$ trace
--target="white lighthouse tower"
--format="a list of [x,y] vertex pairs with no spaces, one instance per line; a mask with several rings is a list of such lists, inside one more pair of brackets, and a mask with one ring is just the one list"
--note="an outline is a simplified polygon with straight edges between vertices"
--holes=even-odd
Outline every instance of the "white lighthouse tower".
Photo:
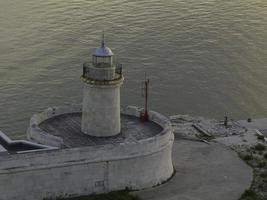
[[83,96],[82,117],[81,128],[82,132],[91,136],[105,137],[112,136],[119,134],[121,130],[120,113],[120,87],[123,82],[122,70],[121,65],[117,65],[113,64],[113,53],[109,48],[105,46],[104,35],[103,33],[102,43],[100,48],[96,48],[92,56],[92,63],[83,63],[83,73],[81,78],[84,83]]

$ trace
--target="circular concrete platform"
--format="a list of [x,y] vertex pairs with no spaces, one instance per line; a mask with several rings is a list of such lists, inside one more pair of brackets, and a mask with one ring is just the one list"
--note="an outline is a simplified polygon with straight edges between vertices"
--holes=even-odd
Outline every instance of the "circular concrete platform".
[[[145,122],[140,120],[140,116],[144,109],[133,106],[128,106],[122,109],[121,116],[121,134],[113,137],[94,137],[81,133],[81,111],[82,109],[80,105],[66,105],[68,106],[52,107],[47,109],[40,113],[33,115],[30,121],[30,125],[27,131],[27,136],[29,140],[44,144],[58,148],[55,152],[55,157],[48,156],[44,159],[45,165],[49,165],[49,171],[54,174],[54,170],[50,170],[50,160],[52,166],[59,167],[55,164],[59,163],[60,169],[64,167],[62,178],[60,174],[60,182],[64,182],[64,191],[59,193],[68,196],[74,196],[78,194],[87,195],[94,193],[101,193],[129,188],[135,190],[152,187],[156,185],[160,185],[171,177],[174,171],[171,156],[174,137],[171,124],[168,118],[154,111],[149,111],[149,121]],[[66,170],[70,170],[70,176],[65,176],[65,164]],[[54,150],[50,153],[54,156]],[[67,191],[65,185],[69,186]],[[42,194],[46,193],[42,190]]]
[[62,138],[65,146],[71,147],[88,146],[100,145],[111,144],[115,144],[125,142],[134,142],[148,138],[154,137],[162,132],[163,128],[159,125],[151,121],[146,122],[142,122],[138,117],[127,115],[121,114],[121,133],[115,136],[105,137],[95,137],[84,134],[81,130],[81,113],[70,113],[56,116],[48,119],[40,123],[39,127],[43,130],[52,135]]
[[253,175],[252,169],[241,160],[235,152],[219,144],[213,143],[209,144],[198,142],[183,140],[175,140],[173,146],[173,164],[176,170],[175,176],[168,182],[158,187],[136,192],[133,193],[139,196],[144,200],[236,200],[239,198],[246,188],[249,188]]

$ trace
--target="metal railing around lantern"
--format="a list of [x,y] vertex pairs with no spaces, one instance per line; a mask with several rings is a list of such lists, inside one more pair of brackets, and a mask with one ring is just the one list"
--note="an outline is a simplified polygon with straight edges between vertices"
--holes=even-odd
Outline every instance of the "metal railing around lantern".
[[90,67],[91,67],[90,63],[87,62],[83,64],[83,72],[81,77],[85,82],[93,84],[110,84],[115,83],[119,81],[123,78],[122,71],[122,64],[117,64],[115,68],[115,75],[114,79],[110,80],[105,80],[107,79],[101,80],[97,80],[93,78],[90,75]]

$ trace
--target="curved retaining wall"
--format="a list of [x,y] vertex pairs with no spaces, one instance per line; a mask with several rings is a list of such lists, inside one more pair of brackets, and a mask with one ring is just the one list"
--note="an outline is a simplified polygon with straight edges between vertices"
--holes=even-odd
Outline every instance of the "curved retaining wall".
[[52,135],[46,132],[39,128],[39,124],[44,121],[50,118],[60,115],[64,114],[71,113],[81,112],[82,110],[81,105],[68,105],[64,106],[56,107],[51,107],[38,114],[34,114],[30,120],[30,124],[28,129],[27,132],[27,138],[32,141],[40,143],[45,145],[49,145],[55,147],[64,147],[62,138],[55,136]]
[[[1,200],[41,200],[45,198],[65,197],[107,192],[115,190],[119,190],[127,188],[132,189],[141,189],[151,187],[160,184],[170,178],[173,173],[173,168],[171,155],[173,140],[174,139],[169,120],[156,112],[150,112],[151,120],[155,121],[163,127],[163,131],[154,137],[134,142],[105,145],[91,146],[79,148],[68,148],[48,151],[36,152],[0,157],[1,164],[0,167],[0,188]],[[32,127],[29,128],[28,134],[32,137],[38,136],[38,130],[34,127],[43,120],[53,116],[71,111],[69,109],[61,107],[57,109],[48,109],[43,113],[34,116],[31,120]],[[138,116],[141,110],[136,107],[128,107],[122,110],[125,113]],[[79,111],[79,106],[75,106],[71,108],[73,113]]]

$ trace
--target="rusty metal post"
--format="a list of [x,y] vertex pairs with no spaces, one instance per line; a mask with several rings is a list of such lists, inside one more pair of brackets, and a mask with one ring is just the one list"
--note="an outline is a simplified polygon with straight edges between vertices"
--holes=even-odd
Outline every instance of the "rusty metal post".
[[148,107],[148,93],[149,79],[145,78],[145,81],[143,82],[144,86],[143,90],[145,94],[144,95],[145,99],[144,112],[145,113],[141,113],[141,117],[140,115],[142,121],[144,121],[144,122],[149,120]]

